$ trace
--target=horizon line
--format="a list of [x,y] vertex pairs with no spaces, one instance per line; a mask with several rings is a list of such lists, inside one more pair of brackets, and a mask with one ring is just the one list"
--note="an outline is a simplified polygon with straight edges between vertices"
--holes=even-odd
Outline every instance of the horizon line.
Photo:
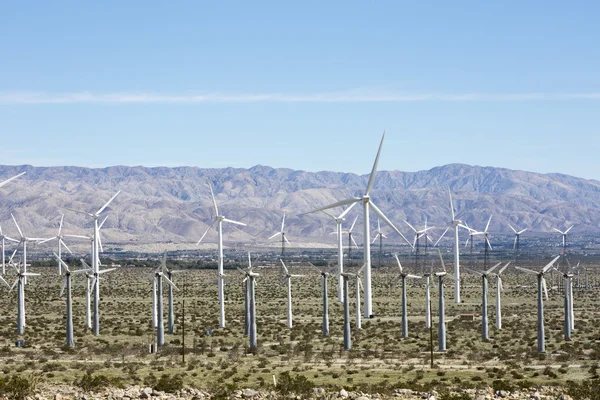
[[456,93],[452,94],[436,93],[394,93],[355,91],[300,94],[266,93],[229,93],[213,92],[201,94],[179,94],[173,95],[147,92],[130,93],[126,92],[98,93],[86,91],[79,92],[52,93],[36,92],[0,92],[0,105],[88,104],[199,104],[222,103],[255,103],[259,102],[270,103],[364,103],[387,102],[508,102],[543,101],[600,100],[600,92],[576,93],[546,93],[542,92],[497,94],[491,93]]

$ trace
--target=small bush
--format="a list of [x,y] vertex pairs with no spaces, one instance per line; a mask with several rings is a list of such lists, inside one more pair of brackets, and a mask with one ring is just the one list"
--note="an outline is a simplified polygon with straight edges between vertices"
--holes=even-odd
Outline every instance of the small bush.
[[279,375],[276,388],[281,394],[286,395],[292,393],[299,395],[306,395],[310,394],[313,390],[314,386],[313,382],[308,379],[302,375],[298,375],[292,376],[289,371],[285,371]]
[[168,374],[163,374],[158,380],[154,386],[153,389],[158,391],[162,391],[168,393],[173,393],[182,389],[183,387],[183,380],[181,376],[175,375],[172,376]]
[[91,372],[87,372],[81,379],[74,382],[74,385],[80,388],[86,392],[98,392],[112,385],[111,379],[104,375],[99,374],[94,376]]
[[5,396],[8,398],[16,400],[23,400],[34,395],[38,381],[38,377],[35,375],[31,375],[28,377],[23,377],[14,375],[9,378],[0,378],[0,396]]

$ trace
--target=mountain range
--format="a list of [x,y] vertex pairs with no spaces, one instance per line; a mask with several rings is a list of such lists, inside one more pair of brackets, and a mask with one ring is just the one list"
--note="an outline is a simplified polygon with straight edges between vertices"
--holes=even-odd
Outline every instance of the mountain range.
[[[104,212],[108,218],[102,229],[103,241],[116,249],[170,242],[174,246],[192,247],[211,223],[214,213],[207,182],[212,184],[221,213],[231,219],[248,223],[247,227],[224,225],[225,243],[239,242],[257,245],[278,245],[277,239],[267,241],[268,237],[280,229],[282,214],[286,213],[286,235],[292,244],[306,246],[333,245],[335,223],[323,213],[298,217],[297,214],[353,196],[361,196],[367,183],[368,175],[325,171],[311,172],[257,165],[248,169],[238,168],[208,169],[192,167],[157,168],[118,166],[96,169],[70,166],[56,167],[0,166],[0,181],[26,170],[25,175],[0,189],[0,225],[8,236],[17,237],[18,233],[10,216],[12,212],[26,236],[48,237],[56,234],[61,214],[65,214],[64,233],[91,233],[91,220],[64,207],[93,212],[118,191],[122,192]],[[378,206],[406,236],[412,238],[411,230],[402,220],[408,220],[413,226],[436,225],[432,235],[436,239],[449,223],[448,187],[452,191],[457,217],[476,229],[482,230],[492,214],[491,234],[509,234],[509,224],[518,229],[528,228],[531,233],[551,232],[553,227],[564,229],[573,224],[573,234],[589,234],[598,232],[600,225],[600,182],[561,174],[544,174],[490,167],[451,164],[417,172],[378,171],[371,197]],[[354,237],[360,243],[362,239],[362,212],[359,205],[346,216],[346,228],[359,215]],[[400,238],[387,227],[382,227],[391,242],[399,242]],[[215,243],[216,233],[208,233],[206,241]],[[376,218],[372,217],[372,232],[376,225]],[[341,209],[331,210],[339,214]]]

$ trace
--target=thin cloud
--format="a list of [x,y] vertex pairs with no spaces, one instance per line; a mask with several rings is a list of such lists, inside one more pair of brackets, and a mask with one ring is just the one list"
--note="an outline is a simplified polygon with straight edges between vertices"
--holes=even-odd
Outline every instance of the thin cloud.
[[240,93],[224,93],[186,94],[176,95],[152,93],[102,93],[82,92],[60,93],[25,92],[10,92],[0,93],[0,105],[34,105],[57,104],[186,104],[231,103],[350,103],[405,102],[508,102],[541,101],[600,100],[600,93],[527,93],[493,94],[474,93],[454,94],[426,93],[419,94],[401,93],[372,93],[361,91],[350,91],[346,92],[317,93],[307,94],[259,93],[244,94]]

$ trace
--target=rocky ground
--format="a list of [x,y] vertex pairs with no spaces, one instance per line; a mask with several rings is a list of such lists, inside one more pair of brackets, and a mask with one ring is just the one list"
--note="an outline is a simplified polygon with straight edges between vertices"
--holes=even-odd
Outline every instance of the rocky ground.
[[397,389],[391,394],[384,395],[376,393],[370,394],[343,390],[335,391],[328,391],[322,388],[315,388],[311,394],[300,395],[292,394],[282,394],[276,391],[258,391],[254,389],[248,389],[236,390],[230,393],[210,393],[206,391],[189,388],[185,388],[175,393],[166,393],[154,390],[149,387],[131,386],[123,389],[119,388],[111,388],[98,393],[82,391],[72,387],[42,386],[37,389],[36,395],[27,398],[33,400],[62,400],[73,399],[90,400],[97,399],[120,400],[147,399],[182,400],[227,399],[309,399],[346,400],[395,399],[434,400],[441,399],[454,400],[469,399],[480,400],[503,399],[530,399],[535,400],[548,399],[573,400],[569,395],[565,394],[565,390],[559,387],[540,387],[534,389],[510,392],[506,391],[494,391],[490,388],[484,389],[452,389],[446,392],[418,392],[408,389]]

